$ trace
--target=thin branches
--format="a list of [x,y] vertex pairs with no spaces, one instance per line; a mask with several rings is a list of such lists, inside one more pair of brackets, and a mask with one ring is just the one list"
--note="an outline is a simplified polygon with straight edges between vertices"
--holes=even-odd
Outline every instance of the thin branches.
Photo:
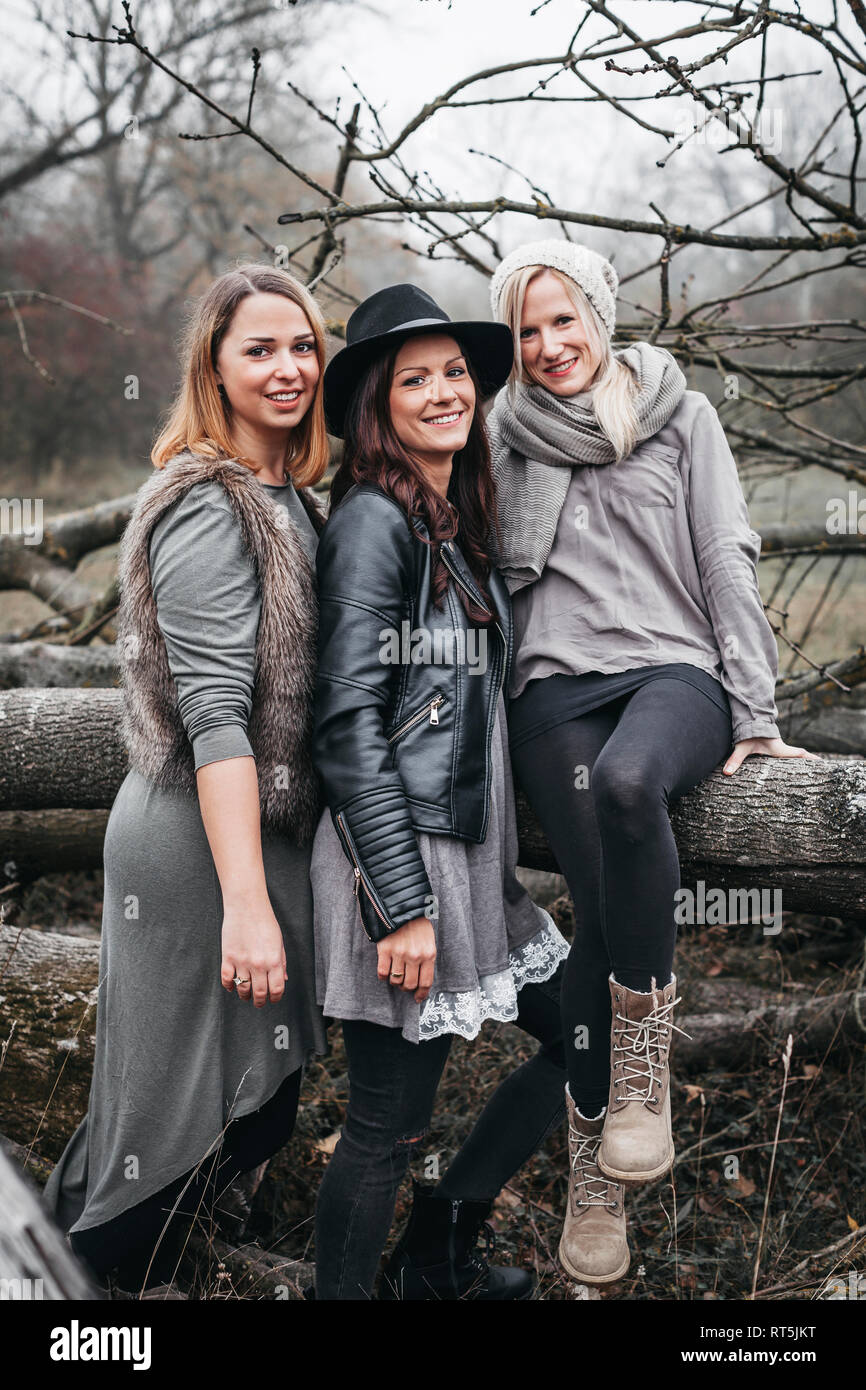
[[[486,279],[501,259],[505,228],[527,237],[588,233],[616,263],[620,278],[619,341],[647,340],[669,350],[717,405],[744,475],[761,482],[818,467],[831,488],[841,480],[866,487],[866,448],[856,440],[866,378],[866,327],[852,299],[856,272],[866,267],[866,216],[859,205],[866,68],[859,34],[866,22],[860,0],[807,19],[798,3],[781,10],[766,0],[686,0],[678,7],[642,7],[641,31],[613,0],[586,0],[578,25],[568,15],[558,42],[458,75],[426,100],[419,95],[390,130],[383,103],[342,67],[351,91],[328,108],[293,82],[285,84],[295,100],[318,117],[334,145],[331,182],[275,148],[253,124],[254,101],[264,61],[256,48],[244,113],[236,116],[201,86],[181,76],[167,53],[154,54],[135,28],[130,0],[124,0],[125,25],[87,41],[130,46],[218,117],[221,129],[181,137],[198,140],[248,137],[292,177],[276,224],[297,233],[288,258],[310,284],[351,304],[353,229],[385,224],[406,251],[428,260],[452,259]],[[576,149],[594,138],[599,111],[608,107],[611,129],[639,142],[650,173],[677,168],[706,144],[707,170],[715,185],[706,215],[692,190],[675,184],[671,194],[611,180],[612,195],[599,195],[579,177],[565,190],[538,165],[523,173],[508,144],[507,121],[520,117],[526,130],[543,140],[555,102]],[[799,663],[822,670],[802,649],[838,591],[843,560],[861,564],[860,535],[797,537],[771,551],[783,563],[773,591],[807,605],[799,641],[776,629]],[[791,118],[783,136],[765,120],[818,77],[826,106],[816,129],[801,146]],[[496,112],[489,139],[472,144],[453,135],[457,119],[483,106]],[[429,154],[438,137],[449,156],[442,174]],[[548,8],[548,0],[527,2],[528,15]],[[467,176],[456,155],[478,160]],[[812,315],[810,295],[824,302]]]
[[[152,64],[230,125],[235,133],[245,135],[302,183],[329,200],[334,199],[331,191],[283,155],[246,121],[242,121],[224,108],[193,83],[184,78],[153,52],[139,39],[133,22],[131,0],[123,0],[123,8],[127,27],[112,26],[116,34],[115,38],[71,31],[67,31],[70,37],[108,45],[130,45]],[[248,112],[251,112],[258,67],[255,63],[248,102]],[[179,138],[202,138],[181,133]]]

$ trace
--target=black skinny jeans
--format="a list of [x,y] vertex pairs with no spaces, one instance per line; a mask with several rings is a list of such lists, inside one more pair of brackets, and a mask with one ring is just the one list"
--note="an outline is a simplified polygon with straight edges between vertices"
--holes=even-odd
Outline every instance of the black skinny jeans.
[[[287,1077],[272,1097],[261,1108],[228,1123],[220,1150],[158,1192],[105,1223],[70,1235],[72,1248],[100,1279],[114,1270],[120,1287],[132,1291],[170,1282],[185,1238],[196,1217],[209,1217],[219,1205],[220,1196],[239,1175],[257,1167],[289,1141],[295,1125],[303,1069],[298,1069]],[[177,1207],[164,1234],[163,1229],[176,1203]]]
[[732,747],[732,719],[699,690],[681,680],[659,678],[591,712],[564,722],[511,750],[513,771],[539,819],[574,901],[576,929],[561,993],[570,1095],[585,1116],[594,1117],[609,1098],[611,1017],[608,978],[611,972],[627,989],[649,991],[653,975],[661,987],[670,982],[676,934],[674,894],[680,885],[679,859],[668,813],[669,804],[699,783],[726,758]]
[[[341,1136],[321,1183],[316,1210],[316,1289],[318,1300],[370,1300],[377,1269],[393,1219],[397,1191],[413,1153],[430,1125],[435,1096],[454,1037],[449,1033],[418,1044],[406,1041],[399,1030],[364,1021],[342,1021],[349,1068],[349,1102]],[[565,1071],[561,1032],[561,966],[551,981],[526,985],[519,991],[517,1025],[540,1041],[542,1047],[499,1085],[438,1186],[440,1195],[468,1201],[490,1201],[563,1119]]]

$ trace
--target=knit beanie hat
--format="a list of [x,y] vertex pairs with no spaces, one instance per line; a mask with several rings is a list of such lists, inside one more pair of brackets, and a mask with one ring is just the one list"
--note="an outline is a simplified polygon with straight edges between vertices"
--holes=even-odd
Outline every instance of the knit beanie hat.
[[556,269],[567,275],[579,285],[607,328],[609,335],[613,337],[615,322],[615,297],[618,285],[618,276],[612,264],[599,254],[585,246],[562,239],[546,239],[521,245],[504,258],[493,275],[490,288],[491,305],[494,318],[500,319],[500,305],[506,281],[514,271],[531,265],[542,265]]

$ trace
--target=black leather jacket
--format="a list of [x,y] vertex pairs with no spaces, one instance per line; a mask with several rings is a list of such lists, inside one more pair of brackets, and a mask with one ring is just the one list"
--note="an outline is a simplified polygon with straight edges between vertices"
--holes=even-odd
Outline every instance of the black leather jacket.
[[512,657],[511,607],[507,586],[495,567],[488,585],[499,619],[485,628],[471,623],[453,588],[459,583],[483,606],[487,606],[456,543],[444,542],[440,554],[451,576],[440,613],[431,600],[431,548],[416,537],[428,534],[423,521],[410,522],[399,504],[375,484],[353,485],[328,519],[318,544],[319,656],[314,715],[313,754],[337,834],[355,870],[355,888],[363,927],[373,941],[430,910],[434,899],[414,830],[483,842],[488,828],[492,733],[500,691],[507,680]]

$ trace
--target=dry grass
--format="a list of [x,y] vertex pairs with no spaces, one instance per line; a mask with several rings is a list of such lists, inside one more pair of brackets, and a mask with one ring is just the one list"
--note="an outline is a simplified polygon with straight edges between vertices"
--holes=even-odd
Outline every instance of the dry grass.
[[[757,1297],[811,1298],[831,1276],[866,1267],[864,1235],[798,1270],[800,1263],[866,1224],[866,1148],[863,1131],[863,1053],[842,1042],[827,1059],[800,1060],[795,1039],[785,1102],[779,1114],[784,1075],[781,1053],[733,1072],[710,1070],[680,1078],[674,1057],[672,1100],[678,1157],[671,1178],[636,1189],[626,1199],[633,1259],[628,1277],[601,1293],[601,1298],[662,1300],[745,1299],[751,1292],[764,1206],[766,1215],[757,1280]],[[786,928],[784,948],[750,928],[704,928],[681,940],[676,961],[686,1009],[689,979],[735,975],[777,987],[780,978],[814,982],[832,974],[834,990],[850,987],[859,971],[863,945],[862,930],[825,919],[798,918]],[[318,1181],[342,1118],[347,1092],[345,1055],[335,1027],[332,1054],[309,1070],[296,1136],[290,1148],[274,1160],[257,1199],[253,1225],[264,1245],[294,1259],[312,1260],[312,1209]],[[500,1259],[536,1268],[541,1300],[565,1300],[582,1294],[554,1262],[566,1192],[567,1153],[564,1132],[550,1139],[500,1195],[492,1215]],[[438,1154],[442,1173],[496,1084],[531,1051],[519,1030],[509,1025],[486,1025],[474,1044],[456,1038],[437,1100],[434,1127],[413,1165],[422,1178],[426,1159]],[[407,1214],[408,1184],[400,1191],[395,1234]],[[822,960],[829,946],[835,958]]]
[[[796,1038],[782,1107],[784,1038],[771,1048],[756,1038],[748,1059],[736,1070],[712,1069],[680,1074],[674,1049],[672,1097],[677,1158],[671,1178],[636,1189],[626,1198],[633,1261],[627,1278],[599,1292],[602,1299],[675,1300],[744,1300],[753,1286],[762,1223],[756,1297],[810,1299],[834,1276],[866,1271],[864,1232],[866,1218],[866,1145],[863,1132],[864,1069],[862,1047],[841,1041],[826,1058],[801,1056]],[[256,1198],[246,1238],[256,1237],[279,1267],[276,1281],[225,1269],[225,1247],[200,1239],[178,1282],[194,1298],[271,1298],[283,1275],[296,1298],[314,1257],[312,1216],[318,1184],[343,1118],[347,1095],[346,1062],[338,1025],[331,1029],[332,1051],[308,1069],[295,1137],[289,1147],[273,1159]],[[681,933],[676,965],[681,995],[680,1017],[693,1010],[698,989],[734,980],[776,991],[796,982],[822,994],[842,991],[862,982],[863,925],[799,915],[790,919],[779,937],[767,938],[760,927],[700,927]],[[587,1294],[562,1275],[554,1259],[565,1201],[567,1158],[564,1131],[550,1139],[500,1195],[492,1217],[499,1259],[536,1268],[541,1300],[565,1300]],[[420,1178],[434,1156],[442,1173],[500,1080],[529,1054],[533,1045],[515,1026],[486,1024],[474,1044],[456,1038],[437,1100],[433,1127],[413,1165]],[[95,935],[99,925],[101,875],[56,875],[22,895],[17,923]],[[564,897],[549,905],[564,930],[569,931],[570,903]],[[408,1183],[401,1189],[394,1235],[408,1215]]]

